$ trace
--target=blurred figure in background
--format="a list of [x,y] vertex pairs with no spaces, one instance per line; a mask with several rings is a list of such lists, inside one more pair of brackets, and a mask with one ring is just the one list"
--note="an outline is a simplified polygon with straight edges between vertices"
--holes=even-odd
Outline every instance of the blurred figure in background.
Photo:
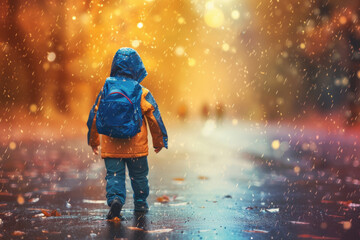
[[220,102],[217,102],[215,106],[215,114],[216,120],[218,123],[222,123],[224,117],[225,111],[224,105]]
[[204,102],[201,109],[201,116],[203,120],[207,120],[209,118],[210,114],[210,110],[209,106],[207,102]]
[[183,121],[188,117],[188,108],[186,104],[184,103],[180,103],[180,105],[179,105],[177,110],[178,118]]

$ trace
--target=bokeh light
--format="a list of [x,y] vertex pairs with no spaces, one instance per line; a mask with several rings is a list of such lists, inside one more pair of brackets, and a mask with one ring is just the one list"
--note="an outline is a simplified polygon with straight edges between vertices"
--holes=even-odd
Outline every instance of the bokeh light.
[[[217,8],[212,6],[213,7],[207,7],[207,11],[206,9],[204,16],[204,19],[207,25],[213,28],[217,28],[221,27],[224,23],[225,19],[224,15],[221,9]],[[209,5],[208,3],[207,5]]]
[[51,62],[55,61],[56,57],[56,54],[53,52],[49,52],[47,56],[47,59],[50,63]]

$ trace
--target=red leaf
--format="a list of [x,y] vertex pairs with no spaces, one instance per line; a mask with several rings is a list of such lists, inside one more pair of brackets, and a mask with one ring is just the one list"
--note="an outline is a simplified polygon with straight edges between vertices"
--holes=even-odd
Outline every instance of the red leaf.
[[44,215],[44,216],[48,217],[55,216],[61,216],[61,214],[56,210],[52,210],[51,213],[47,210],[46,209],[42,209],[41,211]]
[[43,209],[43,210],[40,211],[44,214],[44,216],[48,217],[52,216],[51,215],[48,211]]
[[348,207],[350,203],[351,205],[352,201],[348,200],[350,201],[337,201],[339,202],[336,202],[340,204]]
[[182,178],[173,178],[174,181],[184,181],[186,179]]
[[162,203],[166,203],[170,201],[170,198],[168,196],[164,195],[160,197],[157,197],[157,201]]
[[57,210],[53,210],[51,213],[51,216],[61,216],[61,215]]
[[330,240],[340,240],[340,238],[335,237],[331,237],[319,236],[307,234],[302,234],[297,236],[300,238],[304,238],[315,239]]
[[13,196],[13,194],[8,192],[0,192],[0,196]]
[[15,231],[11,234],[14,236],[21,236],[25,234],[25,232],[19,231]]

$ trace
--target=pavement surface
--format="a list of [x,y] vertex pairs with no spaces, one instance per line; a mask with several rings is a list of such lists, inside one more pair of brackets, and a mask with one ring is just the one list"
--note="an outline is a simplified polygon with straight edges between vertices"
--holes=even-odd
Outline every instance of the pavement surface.
[[150,211],[146,214],[133,213],[132,190],[127,176],[127,198],[122,214],[122,221],[107,221],[105,217],[108,211],[105,199],[105,171],[103,159],[92,154],[90,147],[86,146],[85,138],[65,140],[44,139],[36,141],[19,141],[14,144],[4,142],[0,150],[0,239],[360,239],[360,201],[359,146],[357,135],[335,134],[321,130],[307,129],[295,126],[266,125],[249,122],[226,121],[220,122],[195,120],[190,122],[175,123],[168,126],[169,140],[169,149],[156,154],[151,152],[148,158],[150,170],[149,179],[151,189],[149,199]]

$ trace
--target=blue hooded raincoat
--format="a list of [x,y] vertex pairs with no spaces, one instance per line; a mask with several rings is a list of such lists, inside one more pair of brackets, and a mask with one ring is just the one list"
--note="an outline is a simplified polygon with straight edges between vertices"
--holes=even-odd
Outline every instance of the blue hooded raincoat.
[[[100,135],[101,135],[101,158],[134,158],[148,155],[147,124],[148,122],[152,138],[154,148],[163,147],[168,148],[168,138],[166,129],[162,120],[158,106],[150,91],[139,84],[142,90],[131,93],[134,94],[138,94],[141,99],[140,104],[142,115],[142,123],[141,130],[138,134],[131,138],[125,139],[115,138],[105,135],[99,134],[96,127],[96,113],[99,106],[101,95],[101,91],[94,106],[90,112],[87,124],[89,129],[88,136],[88,144],[93,147],[100,146]],[[147,76],[147,73],[143,63],[139,55],[134,49],[128,48],[121,48],[116,53],[113,59],[110,76],[107,80],[132,81],[139,83]]]

